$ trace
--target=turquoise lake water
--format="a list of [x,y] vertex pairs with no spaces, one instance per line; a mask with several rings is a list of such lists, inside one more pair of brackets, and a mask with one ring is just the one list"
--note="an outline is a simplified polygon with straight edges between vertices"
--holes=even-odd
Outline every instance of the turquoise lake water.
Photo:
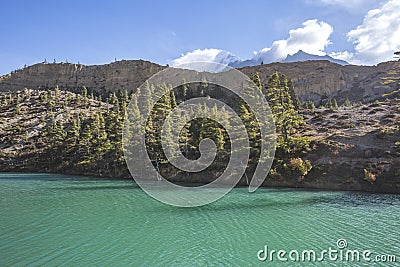
[[[262,189],[249,194],[245,188],[236,188],[219,201],[205,206],[193,208],[179,208],[166,205],[152,199],[131,181],[115,181],[49,174],[16,174],[2,173],[0,177],[0,266],[400,266],[400,195],[392,195],[351,192],[327,192],[286,189]],[[264,252],[258,253],[266,247],[270,250],[287,250],[286,259],[291,250],[314,250],[318,253],[324,249],[348,250],[371,251],[369,263],[362,259],[358,262],[330,260],[325,256],[324,261],[311,260],[283,262],[276,258],[260,261],[256,255],[264,256]],[[391,255],[396,256],[396,262],[374,263],[376,255],[385,261]],[[340,238],[347,242],[347,248],[339,249],[337,243]]]

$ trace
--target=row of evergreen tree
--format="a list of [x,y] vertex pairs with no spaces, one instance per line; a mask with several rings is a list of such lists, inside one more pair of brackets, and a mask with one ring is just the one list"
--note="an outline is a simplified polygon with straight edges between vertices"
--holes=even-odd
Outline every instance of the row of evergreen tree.
[[[111,176],[124,176],[128,173],[124,159],[122,145],[122,130],[128,104],[134,112],[139,124],[143,114],[147,114],[151,107],[148,101],[155,90],[155,86],[160,86],[169,92],[160,99],[152,109],[146,125],[146,143],[149,156],[159,168],[172,168],[163,152],[161,141],[161,132],[166,116],[180,103],[194,96],[210,96],[226,100],[223,89],[205,80],[198,84],[185,84],[173,90],[167,85],[146,85],[133,95],[125,92],[111,93],[106,97],[95,96],[85,88],[78,94],[62,94],[59,88],[45,92],[40,92],[39,99],[47,110],[49,114],[42,120],[46,125],[38,141],[47,147],[40,160],[44,163],[58,165],[62,168],[76,168],[85,172]],[[310,142],[297,134],[298,130],[304,123],[304,119],[299,113],[301,104],[296,96],[292,83],[287,77],[276,72],[268,80],[266,84],[262,84],[258,73],[251,74],[250,78],[267,99],[272,112],[277,132],[277,156],[276,165],[284,154],[302,152]],[[208,106],[204,105],[196,108],[194,112],[200,115],[213,114],[219,114],[218,122],[210,119],[202,118],[187,121],[184,128],[179,134],[179,144],[182,152],[187,158],[194,159],[199,158],[199,142],[205,138],[213,139],[218,150],[217,160],[213,166],[221,169],[229,159],[230,141],[227,133],[221,124],[229,124],[230,114],[224,110],[217,110],[217,106]],[[261,135],[259,126],[252,111],[243,100],[234,97],[230,104],[240,117],[246,128],[251,148],[250,169],[260,160]],[[67,114],[60,119],[56,114],[62,108],[78,106],[84,110],[78,114],[72,115]],[[15,111],[18,115],[18,106],[23,99],[10,99],[2,98],[2,101],[13,102],[16,106]],[[176,134],[173,125],[167,125],[163,127],[169,136]],[[131,134],[142,134],[131,128]],[[187,120],[187,116],[182,113],[182,120]]]

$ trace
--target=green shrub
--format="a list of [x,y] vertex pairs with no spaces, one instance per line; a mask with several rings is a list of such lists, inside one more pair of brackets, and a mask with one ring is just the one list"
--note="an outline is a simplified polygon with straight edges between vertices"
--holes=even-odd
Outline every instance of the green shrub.
[[277,179],[281,178],[281,175],[279,173],[275,168],[271,168],[268,175],[271,179]]
[[289,161],[288,165],[287,163],[287,167],[291,172],[291,173],[299,176],[303,176],[307,175],[310,170],[312,169],[312,165],[310,161],[309,160],[303,161],[303,159],[299,158],[291,158]]
[[376,180],[376,175],[374,174],[370,171],[366,169],[364,169],[364,180],[370,182],[370,183],[374,183]]
[[282,136],[277,137],[277,148],[281,148],[286,153],[292,153],[303,152],[307,150],[309,148],[311,140],[308,139],[310,138],[304,137],[289,137],[288,143],[284,141]]

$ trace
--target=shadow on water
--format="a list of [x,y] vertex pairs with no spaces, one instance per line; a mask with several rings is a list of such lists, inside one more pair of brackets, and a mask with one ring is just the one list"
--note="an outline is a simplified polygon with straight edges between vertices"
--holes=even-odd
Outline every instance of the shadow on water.
[[60,174],[44,173],[17,173],[12,172],[8,173],[0,173],[0,180],[4,179],[21,180],[21,181],[28,180],[28,181],[33,180],[47,181],[72,180],[88,180],[91,178],[89,177],[85,177]]
[[221,199],[213,203],[204,206],[187,208],[181,207],[175,207],[164,205],[158,205],[150,210],[148,211],[152,212],[163,213],[168,213],[173,212],[178,214],[182,213],[216,211],[229,211],[231,210],[239,212],[243,210],[252,210],[263,209],[263,213],[268,209],[284,209],[288,207],[295,206],[304,206],[316,203],[323,201],[326,201],[333,196],[311,196],[304,198],[294,198],[290,200],[287,199],[283,201],[277,200],[275,196],[269,196],[266,192],[265,196],[258,196],[255,198],[250,197],[246,199],[239,199],[232,201]]
[[400,205],[400,195],[388,194],[382,194],[366,192],[342,192],[333,198],[329,198],[323,199],[315,204],[323,204],[335,206],[340,205],[348,207],[363,207],[361,206],[370,207],[377,206],[377,207],[381,206],[394,205]]
[[134,184],[130,184],[128,185],[120,185],[100,186],[94,186],[96,185],[90,186],[72,186],[56,187],[52,187],[49,189],[56,190],[76,191],[86,191],[105,190],[121,190],[126,189],[133,190],[131,189],[137,190],[141,188],[138,185]]
[[[375,207],[391,205],[400,205],[400,195],[384,194],[378,194],[358,192],[346,192],[342,191],[332,192],[322,192],[315,190],[308,190],[288,189],[284,188],[282,189],[276,189],[250,194],[244,191],[243,194],[248,194],[248,197],[241,197],[231,200],[232,196],[228,196],[208,205],[197,207],[188,208],[167,206],[163,204],[157,205],[148,211],[153,212],[168,213],[172,212],[177,214],[194,212],[223,211],[233,210],[234,211],[253,210],[262,209],[264,213],[270,209],[280,209],[284,210],[289,207],[297,206],[299,207],[310,206],[308,207],[326,205],[326,208],[351,207],[356,207],[360,206],[369,207]],[[287,193],[291,196],[284,197]],[[280,194],[284,195],[279,197]],[[307,194],[302,194],[302,192]]]

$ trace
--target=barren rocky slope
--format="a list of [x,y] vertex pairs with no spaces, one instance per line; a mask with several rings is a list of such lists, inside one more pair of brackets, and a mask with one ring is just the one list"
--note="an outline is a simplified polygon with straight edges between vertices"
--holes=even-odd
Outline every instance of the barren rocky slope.
[[400,100],[385,100],[387,101],[357,105],[350,107],[339,107],[338,111],[324,108],[315,109],[315,111],[306,110],[302,112],[306,119],[307,126],[302,135],[307,136],[313,141],[311,150],[304,157],[312,162],[314,167],[303,180],[294,181],[282,178],[268,181],[268,185],[285,186],[292,186],[331,189],[394,192],[400,193]]
[[[306,125],[299,134],[312,140],[310,148],[300,156],[302,160],[311,162],[312,168],[306,175],[299,175],[290,171],[278,174],[271,171],[263,186],[303,187],[311,188],[400,193],[400,99],[392,99],[378,102],[354,105],[350,107],[340,107],[336,110],[321,107],[314,110],[305,109],[300,112],[306,118]],[[82,97],[73,93],[61,91],[53,91],[51,95],[55,98],[60,99],[49,106],[48,101],[42,97],[50,94],[45,91],[33,90],[25,90],[25,92],[16,92],[13,96],[14,100],[20,97],[19,104],[8,101],[10,94],[0,93],[2,100],[0,116],[0,171],[54,172],[85,175],[104,176],[118,178],[129,178],[128,172],[122,158],[117,170],[108,163],[113,162],[114,152],[107,154],[95,164],[84,167],[84,158],[80,158],[79,153],[73,156],[73,165],[67,165],[65,161],[57,160],[59,151],[48,150],[50,143],[56,136],[45,137],[43,134],[53,118],[63,123],[66,130],[70,130],[71,126],[67,121],[78,116],[83,120],[99,112],[105,113],[113,107],[101,101]],[[205,177],[192,176],[193,182],[201,182]],[[289,162],[291,156],[282,160]],[[241,179],[241,184],[245,186],[245,180]]]
[[318,104],[321,99],[332,98],[336,98],[340,104],[348,98],[351,102],[369,102],[381,98],[383,94],[391,92],[399,87],[400,67],[400,61],[393,61],[381,63],[376,66],[359,66],[351,65],[343,66],[327,61],[308,61],[304,62],[284,63],[275,63],[238,69],[248,75],[255,72],[259,72],[261,80],[265,83],[271,74],[277,71],[284,74],[292,79],[296,92],[300,99],[304,101],[310,99]]

